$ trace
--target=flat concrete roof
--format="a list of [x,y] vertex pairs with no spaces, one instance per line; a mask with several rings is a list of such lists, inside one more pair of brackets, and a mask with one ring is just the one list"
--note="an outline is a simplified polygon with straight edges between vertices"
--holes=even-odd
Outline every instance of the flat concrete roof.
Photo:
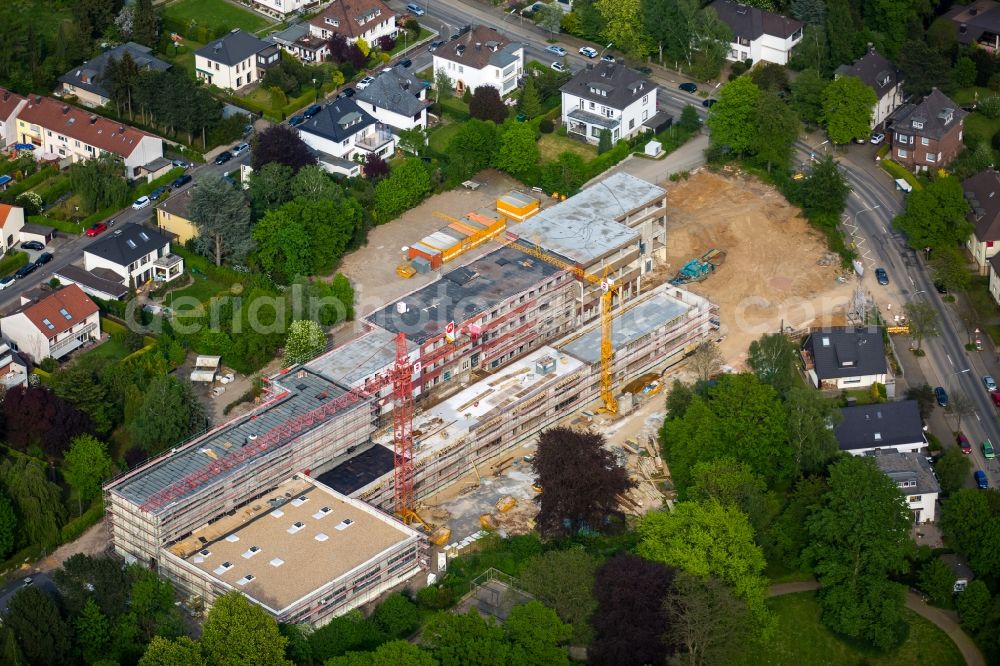
[[[364,379],[389,368],[395,363],[395,334],[375,326],[369,331],[321,355],[306,363],[306,367],[321,375],[344,386],[353,387],[362,383]],[[416,345],[407,340],[407,346],[410,351],[416,349]]]
[[615,220],[664,196],[666,190],[630,175],[620,172],[587,188],[565,201],[547,208],[510,231],[519,237],[585,266],[618,248],[640,239],[640,233]]
[[[347,392],[343,387],[307,368],[297,368],[291,372],[272,378],[272,395],[278,396],[257,410],[229,422],[157,458],[136,471],[109,485],[108,490],[138,505],[143,505],[159,493],[230,454],[240,450],[250,436],[259,436],[313,410]],[[235,473],[264,453],[259,453],[238,465],[222,470],[208,481],[195,484],[152,510],[153,514],[163,511],[173,502],[193,494],[208,484]],[[286,445],[300,436],[297,434],[280,439],[270,450]],[[364,401],[357,401],[344,408],[343,413],[356,408]]]
[[316,478],[338,492],[349,495],[390,473],[394,470],[394,451],[379,444],[374,444]]
[[492,308],[499,303],[529,289],[562,270],[546,262],[535,259],[514,248],[504,247],[488,254],[468,264],[443,273],[438,280],[398,299],[407,305],[406,314],[398,314],[394,302],[367,316],[368,321],[395,334],[401,331],[406,334],[408,340],[419,345],[443,333],[450,320],[460,324]]
[[277,613],[327,585],[334,594],[337,580],[378,557],[385,551],[406,541],[419,539],[419,533],[359,500],[351,499],[311,479],[297,476],[279,485],[274,491],[247,508],[213,523],[169,551],[216,579]]
[[[682,317],[694,307],[659,291],[619,315],[614,316],[612,323],[612,345],[615,350],[623,348],[671,321]],[[562,351],[588,364],[600,362],[601,331],[598,326],[560,347]]]

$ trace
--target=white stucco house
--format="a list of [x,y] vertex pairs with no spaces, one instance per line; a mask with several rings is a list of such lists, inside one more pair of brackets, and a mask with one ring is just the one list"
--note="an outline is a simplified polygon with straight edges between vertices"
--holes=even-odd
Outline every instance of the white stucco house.
[[262,40],[252,34],[236,28],[223,37],[210,42],[195,52],[196,76],[209,84],[225,90],[237,91],[263,78],[266,69],[280,61],[280,49],[276,44]]
[[20,233],[25,224],[23,208],[18,207],[5,204],[0,204],[0,255],[4,254],[11,249],[15,247],[20,238]]
[[[368,45],[373,45],[383,36],[395,37],[399,31],[397,24],[397,15],[381,0],[335,0],[317,15],[309,20],[309,35],[325,43],[335,35],[341,35],[347,43],[353,43],[362,38]],[[324,46],[317,55],[323,58],[330,51]]]
[[426,89],[418,78],[409,75],[408,69],[397,67],[378,74],[373,82],[363,90],[357,92],[354,99],[359,107],[370,114],[379,122],[401,130],[427,127],[427,109],[430,103],[427,99]]
[[874,456],[879,468],[894,481],[905,499],[915,524],[936,522],[936,505],[940,489],[938,482],[926,457],[919,453],[878,452]]
[[802,40],[804,24],[800,21],[729,0],[715,0],[707,7],[715,10],[720,20],[729,27],[733,37],[727,59],[731,61],[744,61],[749,59],[753,62],[763,61],[784,65],[788,63],[792,49]]
[[973,232],[967,240],[966,246],[974,260],[981,275],[987,274],[990,261],[1000,250],[1000,172],[991,167],[964,180],[962,184],[966,200],[970,208],[967,218],[973,227]]
[[16,119],[17,115],[24,107],[27,103],[27,99],[0,87],[0,149],[17,142]]
[[858,327],[835,327],[813,330],[802,345],[802,356],[807,376],[815,388],[843,390],[847,389],[868,388],[875,383],[887,385],[892,378],[889,372],[881,329]]
[[561,88],[562,107],[562,121],[569,133],[580,135],[591,143],[598,143],[601,131],[606,128],[611,132],[613,141],[629,137],[643,130],[644,124],[656,115],[657,87],[639,72],[621,65],[603,62],[583,68],[567,83]]
[[844,76],[855,76],[875,92],[877,101],[872,110],[872,129],[881,126],[885,121],[904,101],[904,96],[902,81],[902,72],[891,62],[879,53],[874,46],[869,46],[868,52],[851,65],[841,65],[835,72],[835,77]]
[[90,340],[98,340],[101,334],[99,308],[77,285],[68,285],[36,301],[29,301],[13,312],[0,319],[0,333],[4,341],[19,352],[27,356],[36,364],[49,357],[59,359]]
[[395,153],[396,137],[389,128],[363,109],[352,98],[341,98],[333,101],[320,112],[296,128],[302,139],[317,155],[319,162],[327,171],[353,177],[361,174],[361,165],[370,153],[387,159]]
[[902,401],[850,406],[841,409],[842,421],[834,429],[841,450],[853,455],[867,455],[879,451],[894,451],[900,453],[916,453],[928,447],[918,406],[915,400]]
[[104,234],[100,239],[87,246],[84,251],[84,271],[97,271],[103,275],[116,274],[124,286],[128,286],[131,279],[137,288],[148,282],[168,282],[182,276],[184,264],[181,257],[170,253],[171,237],[158,228],[129,223]]
[[494,28],[478,25],[456,39],[449,41],[433,52],[433,66],[435,81],[439,72],[443,72],[450,78],[455,93],[462,95],[467,89],[473,93],[478,86],[487,85],[497,88],[502,96],[508,95],[515,90],[524,69],[524,44],[511,42]]
[[323,3],[322,0],[252,0],[252,6],[256,11],[274,16],[278,18],[283,18],[292,13],[316,9]]

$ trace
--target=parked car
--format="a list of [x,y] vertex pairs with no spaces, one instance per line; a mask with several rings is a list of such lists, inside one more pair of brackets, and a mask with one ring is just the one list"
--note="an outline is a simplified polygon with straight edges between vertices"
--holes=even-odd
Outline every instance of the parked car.
[[988,391],[992,393],[997,391],[997,385],[995,381],[992,376],[988,375],[983,377],[984,384]]
[[189,168],[190,164],[182,159],[176,159],[172,161],[172,166],[185,169]]
[[375,78],[370,76],[366,76],[355,85],[358,90],[363,90],[365,89],[374,82]]
[[295,127],[304,123],[307,119],[302,115],[295,115],[288,119],[288,126]]
[[242,155],[250,150],[250,143],[244,142],[234,148],[232,152],[233,152],[234,157]]
[[135,201],[132,205],[133,210],[140,210],[145,208],[149,206],[151,202],[149,196],[142,196]]
[[17,280],[21,279],[25,277],[36,270],[39,267],[34,263],[29,263],[21,268],[14,274],[14,278]]
[[0,279],[0,290],[6,289],[9,286],[14,283],[15,279],[14,276],[7,276]]
[[978,488],[984,490],[988,489],[989,485],[987,476],[983,470],[977,470],[974,474],[975,481]]
[[546,47],[545,51],[555,54],[561,57],[568,55],[566,49],[560,46],[552,44]]
[[156,201],[169,191],[169,188],[165,186],[161,186],[152,191],[149,196],[151,200]]
[[1000,408],[1000,392],[995,392],[990,394],[990,396],[995,407]]
[[419,5],[414,3],[411,3],[406,6],[407,10],[416,16],[423,16],[426,12],[424,8]]
[[44,252],[38,256],[34,263],[39,266],[49,263],[53,258],[53,254],[49,252]]
[[944,407],[948,407],[948,397],[947,393],[943,387],[938,386],[934,390],[935,398],[939,406]]
[[870,143],[874,145],[878,145],[883,141],[885,137],[884,133],[876,132],[871,135],[870,139]]
[[591,59],[596,57],[598,55],[598,51],[592,47],[584,46],[579,49],[579,54]]
[[24,249],[33,250],[43,250],[45,246],[44,244],[38,241],[26,241],[21,243],[21,247]]
[[988,438],[987,440],[983,441],[981,445],[982,451],[985,459],[990,460],[995,458],[995,451],[991,442]]
[[942,282],[936,281],[934,283],[934,287],[937,292],[942,295],[946,295],[949,293],[947,288]]
[[432,52],[435,51],[446,43],[444,40],[436,40],[431,42],[429,46],[428,51]]
[[705,99],[702,103],[702,106],[706,108],[710,108],[717,103],[718,100],[711,98],[707,98],[709,99]]
[[192,181],[192,175],[184,174],[174,179],[170,185],[171,189],[177,189]]
[[338,98],[352,98],[355,94],[355,90],[352,88],[345,88],[338,94]]
[[232,159],[233,155],[228,151],[224,151],[216,157],[214,163],[217,165],[225,164]]
[[881,285],[889,285],[889,279],[887,273],[885,269],[880,267],[875,269],[875,275],[877,282]]
[[611,63],[615,63],[616,61],[615,57],[614,56],[609,54],[606,54],[600,58],[602,62]]
[[554,70],[560,72],[564,72],[569,70],[559,61],[555,61],[549,66]]
[[971,444],[967,437],[961,432],[959,432],[956,437],[956,443],[960,448],[963,454],[972,454],[972,449]]
[[317,114],[322,110],[321,106],[317,104],[313,104],[306,109],[303,113],[304,118],[308,119],[313,117]]
[[697,93],[698,88],[696,84],[688,82],[679,84],[678,88],[683,91],[693,94]]
[[398,64],[400,66],[404,68],[408,68],[412,66],[413,62],[412,60],[408,58],[403,58],[405,59],[400,60]]
[[107,230],[108,226],[106,223],[100,222],[95,224],[88,228],[85,232],[86,236],[94,237]]

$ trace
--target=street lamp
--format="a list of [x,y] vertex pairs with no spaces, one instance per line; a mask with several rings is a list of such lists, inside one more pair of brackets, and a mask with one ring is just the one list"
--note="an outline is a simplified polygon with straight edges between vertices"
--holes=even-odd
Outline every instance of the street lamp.
[[317,80],[315,77],[311,79],[314,87],[314,101],[318,101],[318,90],[316,84]]
[[829,139],[822,142],[816,146],[810,149],[810,160],[813,161],[815,160],[815,151],[819,148],[829,143]]

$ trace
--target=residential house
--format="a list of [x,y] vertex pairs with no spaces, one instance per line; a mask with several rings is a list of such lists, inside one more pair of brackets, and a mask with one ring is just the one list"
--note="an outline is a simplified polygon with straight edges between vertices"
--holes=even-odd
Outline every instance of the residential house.
[[915,524],[935,522],[937,500],[941,489],[926,457],[920,453],[901,453],[893,451],[877,451],[874,455],[877,465],[897,486],[905,498]]
[[954,554],[944,554],[939,556],[944,563],[950,568],[955,578],[953,589],[954,593],[964,592],[971,581],[975,579],[975,575],[967,563],[960,555]]
[[4,341],[37,363],[48,357],[59,359],[91,340],[98,340],[101,334],[99,308],[77,285],[68,285],[36,301],[28,303],[0,319],[0,333]]
[[995,254],[988,260],[989,290],[995,301],[1000,305],[1000,254]]
[[835,434],[841,450],[854,455],[866,455],[878,450],[894,450],[898,452],[919,452],[927,446],[923,425],[916,400],[903,401],[850,406],[841,409],[842,421],[835,428]]
[[256,11],[273,16],[280,19],[296,12],[303,12],[308,10],[312,10],[320,6],[322,0],[252,0],[251,5]]
[[[363,39],[368,45],[374,45],[383,35],[395,38],[399,31],[397,24],[397,15],[381,0],[334,0],[331,4],[309,21],[309,34],[325,43],[335,35],[341,35],[349,44]],[[324,57],[330,52],[325,46],[319,53]]]
[[871,125],[873,129],[882,125],[886,120],[903,102],[902,73],[893,63],[877,52],[874,46],[870,45],[867,53],[851,65],[842,65],[835,71],[835,76],[855,76],[875,92],[877,101],[873,108]]
[[900,107],[890,120],[892,148],[892,158],[913,171],[923,171],[945,167],[963,150],[962,140],[964,119],[967,113],[935,87],[918,105],[907,104]]
[[117,275],[121,284],[130,287],[130,279],[137,288],[150,281],[159,282],[169,282],[179,277],[183,272],[183,258],[170,253],[171,236],[155,228],[129,223],[113,230],[87,246],[84,251],[84,270],[106,269]]
[[589,64],[561,88],[562,102],[562,120],[569,133],[581,136],[591,143],[598,143],[602,130],[609,130],[613,141],[630,137],[642,130],[645,123],[656,115],[657,88],[643,74],[619,64],[599,63],[595,65]]
[[149,47],[133,42],[127,42],[104,52],[63,75],[58,79],[61,85],[57,90],[57,94],[72,95],[76,97],[81,105],[88,107],[99,107],[111,102],[111,95],[106,86],[105,72],[111,60],[120,61],[128,54],[139,71],[164,71],[172,67],[169,63],[155,57]]
[[352,98],[335,99],[314,116],[296,128],[305,144],[315,151],[321,166],[330,172],[354,177],[360,174],[360,166],[369,153],[387,158],[395,152],[396,137],[387,127],[361,108]]
[[788,63],[792,49],[802,40],[804,23],[783,16],[729,0],[715,0],[707,6],[715,11],[720,20],[729,27],[733,37],[727,59],[731,61],[763,61],[784,65]]
[[867,388],[876,383],[886,385],[891,378],[888,371],[881,328],[840,327],[813,330],[803,344],[802,356],[807,375],[814,387],[821,389],[838,389]]
[[179,192],[174,193],[161,203],[156,206],[156,221],[159,228],[175,236],[178,243],[185,243],[189,240],[198,236],[197,228],[188,216],[188,208],[194,188],[189,187]]
[[89,271],[80,266],[70,264],[53,272],[53,276],[63,285],[76,284],[87,294],[92,297],[107,301],[120,300],[124,299],[128,293],[128,288],[122,283],[120,275],[106,268],[97,267]]
[[17,142],[36,146],[35,155],[37,159],[55,159],[76,162],[95,158],[108,152],[123,159],[127,179],[146,177],[160,170],[163,160],[163,143],[161,138],[134,128],[80,109],[51,98],[31,96],[17,118]]
[[426,97],[426,90],[420,80],[408,74],[408,70],[397,67],[379,74],[369,86],[358,92],[354,98],[359,107],[371,114],[377,121],[401,130],[411,129],[415,127],[427,128],[427,109],[430,103]]
[[975,45],[982,48],[991,53],[1000,50],[1000,4],[992,0],[975,0],[969,4],[955,4],[943,17],[952,22],[956,28],[958,42],[964,45]]
[[473,93],[478,86],[487,85],[497,88],[503,97],[515,90],[524,68],[524,45],[512,42],[492,27],[478,25],[456,39],[448,42],[433,52],[433,69],[436,81],[439,72],[444,72],[449,78],[456,93],[462,95],[467,90]]
[[25,223],[23,208],[13,206],[6,204],[0,204],[0,255],[4,254],[15,247],[16,243],[20,240],[20,235]]
[[1000,173],[991,167],[963,181],[963,187],[970,211],[967,217],[973,228],[973,233],[969,236],[966,245],[976,264],[981,275],[987,274],[990,260],[1000,249]]
[[328,41],[312,34],[308,23],[297,23],[283,30],[272,32],[268,38],[284,50],[306,63],[315,63],[324,60],[325,56],[329,54]]
[[28,362],[17,352],[12,350],[9,344],[5,342],[0,342],[0,385],[6,390],[19,386],[27,386],[29,366]]
[[16,118],[18,114],[27,103],[27,99],[0,87],[0,150],[17,142]]
[[219,39],[215,40],[195,51],[195,65],[197,77],[221,89],[237,91],[263,78],[265,70],[280,61],[280,50],[277,45],[260,39],[252,34],[239,29],[235,29]]

